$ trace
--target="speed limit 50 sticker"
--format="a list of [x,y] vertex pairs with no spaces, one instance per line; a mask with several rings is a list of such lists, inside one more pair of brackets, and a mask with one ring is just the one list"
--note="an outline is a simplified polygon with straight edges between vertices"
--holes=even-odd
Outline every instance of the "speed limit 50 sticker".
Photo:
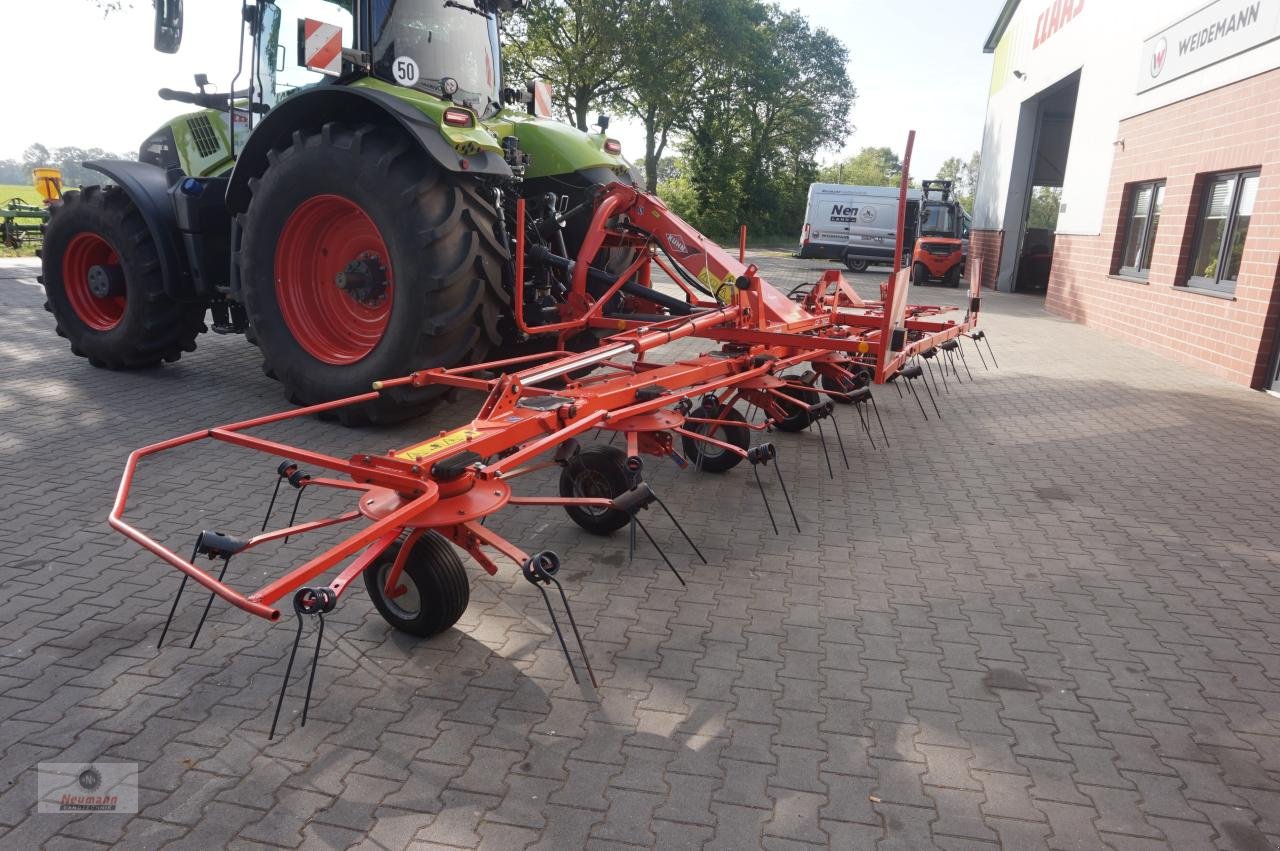
[[420,71],[417,62],[411,57],[403,56],[395,59],[392,69],[393,76],[396,82],[403,86],[412,87],[418,83],[420,76]]

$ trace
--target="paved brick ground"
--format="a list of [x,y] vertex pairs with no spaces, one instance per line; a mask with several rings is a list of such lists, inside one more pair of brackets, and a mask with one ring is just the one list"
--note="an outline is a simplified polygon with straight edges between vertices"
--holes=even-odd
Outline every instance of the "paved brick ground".
[[[265,739],[291,633],[218,605],[195,650],[184,646],[204,600],[189,592],[172,646],[154,647],[177,576],[106,530],[105,517],[126,452],[154,439],[281,407],[277,386],[260,375],[254,350],[240,338],[202,338],[198,353],[147,375],[94,371],[54,336],[30,267],[0,269],[0,551],[0,845],[5,848],[281,846],[458,847],[871,848],[1265,848],[1280,840],[1280,550],[1276,509],[1280,462],[1277,400],[1213,381],[1045,314],[1034,300],[989,294],[984,303],[1001,370],[982,373],[939,401],[945,418],[926,421],[891,389],[877,393],[893,446],[874,451],[843,421],[853,471],[829,480],[817,434],[775,436],[805,532],[772,535],[747,469],[711,478],[651,463],[650,481],[682,515],[712,563],[699,566],[662,519],[650,524],[685,568],[685,590],[646,548],[628,564],[623,539],[590,539],[556,511],[512,510],[492,526],[528,547],[551,547],[566,556],[566,580],[602,685],[598,691],[572,685],[539,598],[511,569],[492,579],[473,568],[473,602],[459,629],[425,643],[392,633],[356,589],[332,617],[308,726],[298,728],[301,681],[296,681],[278,742]],[[253,530],[268,497],[269,465],[228,450],[176,454],[174,464],[142,470],[135,514],[177,547],[201,527]],[[140,763],[141,812],[135,816],[35,815],[35,763],[99,759]],[[460,421],[471,409],[461,404],[390,432],[350,431],[315,420],[274,429],[279,436],[330,450],[382,449]],[[293,543],[270,558],[233,562],[232,576],[247,585],[300,549]],[[818,267],[775,258],[765,270],[796,282]]]

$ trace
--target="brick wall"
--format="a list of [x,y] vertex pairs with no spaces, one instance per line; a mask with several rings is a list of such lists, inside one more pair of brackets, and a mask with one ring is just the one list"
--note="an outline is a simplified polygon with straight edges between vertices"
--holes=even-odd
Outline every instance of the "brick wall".
[[[1048,311],[1107,331],[1136,344],[1237,383],[1260,388],[1266,379],[1275,343],[1274,332],[1280,310],[1280,138],[1280,73],[1279,69],[1121,122],[1101,236],[1058,235],[1046,303]],[[1260,166],[1259,188],[1233,301],[1188,291],[1174,284],[1185,281],[1198,213],[1198,178],[1207,173]],[[1165,197],[1147,284],[1111,277],[1119,252],[1117,236],[1128,183],[1166,179]]]
[[991,289],[996,288],[1004,234],[1003,230],[971,230],[969,238],[969,253],[965,272],[971,281],[977,274],[980,287]]

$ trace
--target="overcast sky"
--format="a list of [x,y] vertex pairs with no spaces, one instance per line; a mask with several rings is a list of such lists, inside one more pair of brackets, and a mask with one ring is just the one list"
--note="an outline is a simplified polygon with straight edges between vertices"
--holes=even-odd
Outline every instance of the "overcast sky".
[[[187,28],[181,53],[171,57],[152,51],[151,2],[132,0],[134,7],[104,18],[89,0],[45,0],[20,3],[0,2],[0,28],[12,37],[6,39],[5,66],[15,70],[5,91],[5,120],[0,121],[0,158],[19,157],[27,145],[98,147],[125,152],[135,151],[144,137],[184,107],[157,99],[157,88],[191,89],[192,73],[204,71],[225,91],[235,68],[239,0],[201,0],[186,3]],[[781,5],[803,11],[815,25],[827,28],[850,48],[850,75],[859,94],[852,118],[857,131],[820,155],[825,162],[867,146],[887,145],[901,152],[909,128],[918,130],[914,175],[931,178],[942,161],[952,154],[964,158],[979,148],[992,58],[980,49],[1002,3],[996,0],[781,0]],[[620,115],[612,127],[630,157],[643,152],[643,135]]]

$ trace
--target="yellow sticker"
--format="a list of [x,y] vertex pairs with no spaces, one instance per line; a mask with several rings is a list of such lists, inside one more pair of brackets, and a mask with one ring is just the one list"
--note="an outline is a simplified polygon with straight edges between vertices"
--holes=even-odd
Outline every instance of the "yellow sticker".
[[441,436],[431,441],[416,445],[400,452],[395,457],[402,460],[413,462],[421,458],[429,456],[479,436],[479,432],[473,429],[465,427]]

